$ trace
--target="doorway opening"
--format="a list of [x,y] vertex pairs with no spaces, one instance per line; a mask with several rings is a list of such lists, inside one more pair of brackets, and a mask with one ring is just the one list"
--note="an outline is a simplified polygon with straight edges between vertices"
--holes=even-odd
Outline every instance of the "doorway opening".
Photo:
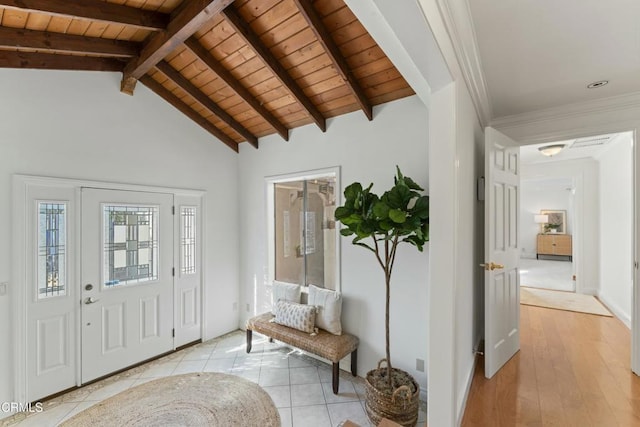
[[[632,307],[634,244],[634,213],[633,132],[622,132],[521,147],[522,186],[520,219],[521,223],[521,286],[596,296],[611,312],[630,328]],[[546,156],[542,149],[550,146],[559,147],[560,151]]]

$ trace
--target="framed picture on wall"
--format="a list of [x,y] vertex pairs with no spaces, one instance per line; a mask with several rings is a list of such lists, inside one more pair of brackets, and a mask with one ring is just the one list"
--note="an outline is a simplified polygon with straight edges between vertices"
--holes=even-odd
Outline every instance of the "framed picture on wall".
[[541,215],[548,215],[548,222],[544,224],[540,224],[542,228],[541,233],[550,233],[567,234],[566,210],[540,210]]

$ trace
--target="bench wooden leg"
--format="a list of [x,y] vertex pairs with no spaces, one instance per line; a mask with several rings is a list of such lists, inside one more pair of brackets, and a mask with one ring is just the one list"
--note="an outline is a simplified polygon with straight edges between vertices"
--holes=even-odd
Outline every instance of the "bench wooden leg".
[[357,376],[357,349],[355,349],[351,354],[351,372],[354,377]]
[[333,365],[333,373],[332,380],[333,394],[338,394],[339,386],[339,363],[334,362]]
[[252,330],[248,329],[246,331],[246,352],[249,353],[250,353],[252,346]]

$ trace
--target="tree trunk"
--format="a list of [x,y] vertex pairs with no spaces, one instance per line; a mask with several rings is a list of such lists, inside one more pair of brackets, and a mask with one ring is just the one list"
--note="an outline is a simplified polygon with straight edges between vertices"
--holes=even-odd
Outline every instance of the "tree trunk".
[[387,272],[385,279],[386,285],[386,297],[385,328],[386,350],[387,371],[388,381],[391,388],[393,388],[392,379],[392,369],[390,357],[390,320],[389,322],[390,314],[390,276]]

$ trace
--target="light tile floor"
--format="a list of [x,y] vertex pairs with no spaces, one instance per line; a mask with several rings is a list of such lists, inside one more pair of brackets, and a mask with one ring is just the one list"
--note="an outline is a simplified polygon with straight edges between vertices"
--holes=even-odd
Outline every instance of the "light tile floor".
[[[364,385],[361,377],[352,377],[349,373],[341,372],[339,394],[334,396],[331,385],[332,374],[330,365],[305,355],[280,343],[269,343],[267,339],[255,334],[251,353],[247,354],[245,350],[245,335],[241,330],[180,351],[88,386],[83,387],[46,402],[44,412],[35,414],[19,414],[11,418],[0,421],[2,427],[11,425],[44,427],[54,426],[97,403],[129,388],[161,377],[190,372],[223,372],[241,376],[259,384],[272,398],[279,411],[283,427],[323,427],[338,426],[348,419],[361,426],[370,426],[364,407]],[[422,401],[418,423],[426,421],[425,405]]]

